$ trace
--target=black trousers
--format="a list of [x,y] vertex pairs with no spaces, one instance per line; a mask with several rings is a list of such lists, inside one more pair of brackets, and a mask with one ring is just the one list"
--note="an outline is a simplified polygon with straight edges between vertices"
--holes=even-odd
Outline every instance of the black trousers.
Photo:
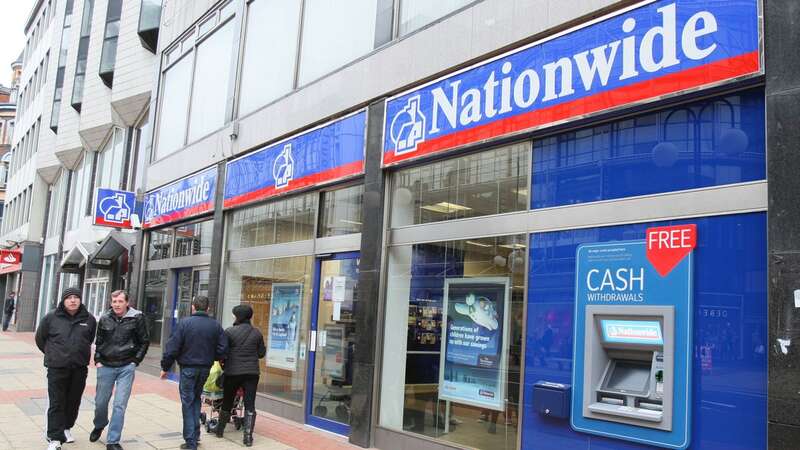
[[57,440],[63,443],[66,439],[63,430],[73,428],[77,418],[82,396],[85,388],[88,370],[86,366],[76,368],[47,368],[49,406],[47,413],[47,436],[49,440]]
[[224,376],[223,391],[224,395],[223,399],[222,410],[230,412],[232,407],[237,390],[241,387],[244,391],[244,405],[246,411],[255,411],[255,401],[259,378],[259,374],[235,375],[226,375]]

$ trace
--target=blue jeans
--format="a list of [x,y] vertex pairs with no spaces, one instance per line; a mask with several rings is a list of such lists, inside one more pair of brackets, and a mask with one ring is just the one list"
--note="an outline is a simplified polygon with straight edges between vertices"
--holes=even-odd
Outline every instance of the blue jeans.
[[132,363],[119,367],[111,367],[105,366],[97,368],[97,381],[95,401],[95,407],[94,428],[102,429],[109,425],[108,414],[108,408],[112,393],[116,384],[116,392],[114,396],[113,411],[107,436],[107,444],[118,444],[121,438],[121,434],[124,423],[124,418],[134,379],[136,365]]
[[186,367],[180,369],[179,392],[182,406],[183,426],[183,437],[186,443],[196,449],[199,438],[200,430],[201,394],[205,383],[209,375],[210,368]]

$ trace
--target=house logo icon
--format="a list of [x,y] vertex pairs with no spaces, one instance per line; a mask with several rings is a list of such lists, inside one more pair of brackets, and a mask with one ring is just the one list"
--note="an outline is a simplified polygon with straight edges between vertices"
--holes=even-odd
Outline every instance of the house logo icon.
[[416,151],[419,144],[425,141],[426,137],[426,119],[420,109],[420,96],[418,95],[408,99],[406,106],[393,117],[390,129],[392,143],[394,144],[395,154],[402,154]]
[[103,215],[103,219],[107,222],[112,223],[122,224],[131,219],[132,210],[126,198],[125,194],[121,193],[115,193],[113,196],[107,197],[101,200],[99,207],[100,211]]
[[294,166],[294,161],[292,155],[292,144],[286,144],[279,155],[278,155],[273,164],[273,176],[275,180],[275,188],[285,188],[293,178]]

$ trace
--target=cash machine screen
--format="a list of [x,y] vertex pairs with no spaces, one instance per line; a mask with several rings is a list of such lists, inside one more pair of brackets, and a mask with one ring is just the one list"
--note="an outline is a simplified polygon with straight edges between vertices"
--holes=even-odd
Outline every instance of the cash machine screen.
[[608,343],[631,344],[658,345],[663,345],[663,339],[660,322],[655,321],[616,320],[604,319],[600,321],[604,341]]

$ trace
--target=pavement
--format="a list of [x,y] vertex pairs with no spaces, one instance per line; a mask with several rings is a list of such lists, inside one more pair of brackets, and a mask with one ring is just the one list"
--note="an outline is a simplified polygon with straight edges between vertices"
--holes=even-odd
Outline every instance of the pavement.
[[[35,345],[32,333],[0,332],[0,450],[13,449],[46,449],[45,428],[47,402],[46,371],[42,364],[42,355]],[[137,371],[132,394],[127,409],[121,444],[125,450],[156,449],[177,449],[183,442],[181,436],[182,422],[177,383]],[[324,450],[349,450],[362,449],[348,443],[345,438],[327,433],[263,412],[259,410],[252,449],[273,450],[305,449]],[[90,366],[87,384],[81,405],[79,417],[73,432],[76,442],[64,445],[63,450],[104,449],[106,433],[94,444],[87,440],[92,427],[96,378],[94,368]],[[231,426],[226,430],[225,438],[219,439],[202,431],[200,450],[246,448],[241,444],[242,434]]]

